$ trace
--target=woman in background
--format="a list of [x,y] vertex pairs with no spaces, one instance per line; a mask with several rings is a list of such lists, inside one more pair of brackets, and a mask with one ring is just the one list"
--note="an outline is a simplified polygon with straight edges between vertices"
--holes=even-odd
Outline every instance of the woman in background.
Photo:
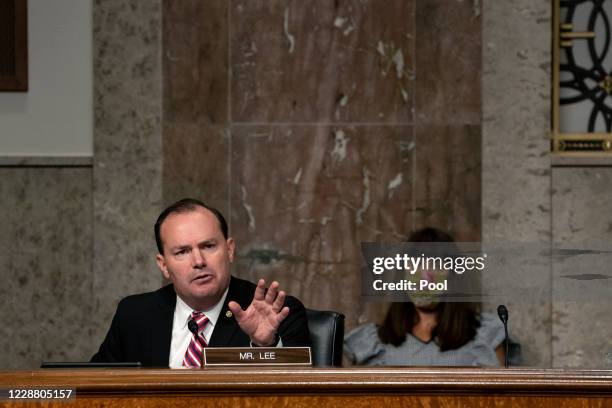
[[[346,336],[344,343],[345,353],[354,364],[380,365],[454,366],[496,366],[503,364],[504,356],[503,342],[504,338],[503,324],[496,316],[484,313],[479,315],[472,304],[464,303],[437,302],[431,298],[421,299],[415,298],[413,302],[392,303],[381,326],[377,326],[371,323],[358,327]],[[433,228],[426,228],[415,232],[409,237],[409,242],[454,242],[448,234]]]

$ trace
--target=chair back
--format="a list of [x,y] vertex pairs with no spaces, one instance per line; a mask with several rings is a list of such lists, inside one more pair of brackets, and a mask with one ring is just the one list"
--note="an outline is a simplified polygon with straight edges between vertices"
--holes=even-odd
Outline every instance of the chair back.
[[311,338],[312,348],[311,346],[313,365],[318,367],[333,366],[341,366],[342,362],[343,341],[344,333],[344,315],[333,311],[323,311],[306,309],[307,317]]

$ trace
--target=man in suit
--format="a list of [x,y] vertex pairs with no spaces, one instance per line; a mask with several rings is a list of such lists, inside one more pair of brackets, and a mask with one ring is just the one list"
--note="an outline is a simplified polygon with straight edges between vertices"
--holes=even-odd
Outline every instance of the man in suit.
[[235,242],[228,234],[227,224],[221,212],[197,200],[183,199],[169,207],[161,213],[155,225],[155,233],[158,250],[157,263],[165,278],[173,283],[156,291],[127,297],[120,302],[108,333],[99,350],[92,358],[92,362],[141,362],[143,366],[171,367],[198,366],[202,347],[253,346],[310,346],[310,338],[304,306],[296,299],[279,290],[279,282],[273,282],[267,290],[263,278],[256,284],[230,276],[230,266],[235,256]]

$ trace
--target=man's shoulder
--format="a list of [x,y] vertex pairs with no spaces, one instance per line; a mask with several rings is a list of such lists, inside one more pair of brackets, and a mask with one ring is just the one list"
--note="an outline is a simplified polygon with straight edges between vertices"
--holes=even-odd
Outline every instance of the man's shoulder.
[[154,291],[130,295],[122,299],[119,303],[118,310],[126,310],[137,311],[143,309],[147,310],[154,305],[173,307],[176,301],[176,295],[172,283]]
[[238,278],[232,275],[230,279],[228,294],[225,301],[226,305],[230,301],[235,301],[239,303],[244,309],[249,305],[253,298],[256,286],[256,285],[249,281],[244,279]]
[[230,285],[230,290],[243,291],[255,291],[256,286],[253,282],[243,279],[237,277],[233,275],[231,275],[230,282],[229,287]]

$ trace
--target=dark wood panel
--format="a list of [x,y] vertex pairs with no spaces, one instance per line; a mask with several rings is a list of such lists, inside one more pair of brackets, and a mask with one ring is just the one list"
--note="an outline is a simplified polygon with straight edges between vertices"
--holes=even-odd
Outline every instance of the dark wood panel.
[[95,370],[62,370],[8,371],[0,372],[0,388],[19,387],[62,386],[75,387],[80,396],[112,393],[171,394],[186,395],[194,393],[217,394],[293,394],[308,393],[331,394],[340,392],[344,394],[386,394],[390,393],[419,394],[455,393],[460,394],[502,394],[511,393],[521,395],[563,394],[574,395],[612,395],[612,370],[599,370],[591,371],[554,369],[548,370],[523,369],[437,368],[365,368],[351,369],[283,368],[260,368],[208,368],[199,370],[141,369]]
[[[499,408],[522,407],[555,408],[608,408],[611,402],[609,398],[601,397],[577,397],[571,398],[555,396],[544,397],[532,396],[519,396],[503,395],[497,396],[417,395],[354,396],[340,395],[329,396],[313,395],[285,395],[281,396],[218,396],[213,398],[153,396],[149,398],[133,397],[78,398],[67,405],[63,402],[47,403],[43,406],[74,407],[111,407],[115,408],[152,407],[285,407],[298,408],[350,406],[351,408],[394,407],[440,408],[446,407],[461,408]],[[40,407],[41,403],[18,403],[8,402],[0,405],[13,408],[20,407]]]
[[27,37],[27,0],[2,0],[0,6],[0,91],[28,91],[28,60]]

